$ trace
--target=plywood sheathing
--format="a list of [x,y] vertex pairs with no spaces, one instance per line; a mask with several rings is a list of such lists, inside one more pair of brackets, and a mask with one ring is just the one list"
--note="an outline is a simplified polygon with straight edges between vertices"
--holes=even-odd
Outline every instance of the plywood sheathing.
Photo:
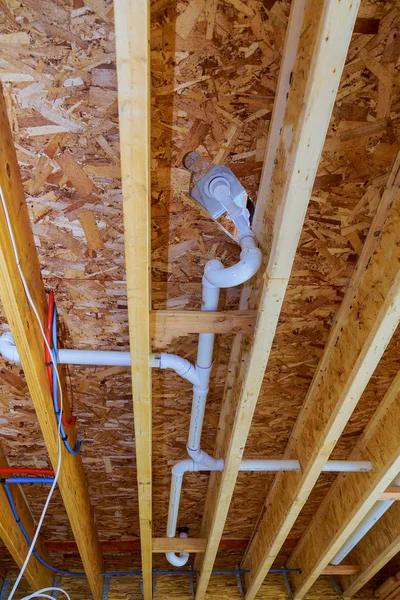
[[[1,37],[0,69],[46,286],[56,291],[64,347],[128,349],[126,300],[120,182],[113,19],[111,2],[9,1],[7,13],[0,13]],[[187,199],[189,179],[180,162],[185,152],[196,149],[208,160],[225,163],[233,169],[255,200],[273,102],[289,6],[286,2],[222,2],[185,2],[153,1],[152,29],[153,259],[153,308],[200,309],[202,268],[209,258],[219,257],[228,265],[237,259],[239,249]],[[246,450],[246,458],[281,456],[323,348],[329,328],[355,264],[399,144],[398,48],[395,36],[400,11],[393,3],[362,2],[360,17],[351,47],[315,186],[261,396]],[[78,432],[84,443],[82,451],[101,541],[138,538],[136,483],[130,380],[127,368],[69,368],[72,402],[78,418]],[[184,457],[192,390],[172,373],[154,372],[154,534],[164,536],[172,464]],[[21,369],[2,362],[0,369],[0,420],[4,450],[14,465],[47,466],[46,456]],[[225,532],[231,538],[249,538],[264,500],[271,476],[240,474]],[[398,338],[394,339],[335,451],[335,458],[345,458],[398,368]],[[205,449],[212,453],[231,342],[230,336],[218,337],[203,439]],[[185,479],[179,522],[191,526],[191,535],[198,535],[208,476],[193,474]],[[72,540],[60,498],[56,494],[43,529],[45,539]],[[298,539],[333,478],[324,474],[291,535]],[[196,335],[173,342],[168,349],[194,361],[197,342]],[[139,556],[108,555],[107,566],[139,566]],[[29,487],[26,494],[37,516],[43,503],[46,491]],[[220,308],[236,308],[238,290],[223,292]],[[240,560],[240,553],[226,552],[217,558],[219,566],[232,566]],[[76,555],[53,555],[57,564],[80,569]],[[165,567],[162,556],[154,564]],[[386,106],[390,86],[390,111]],[[376,66],[382,62],[384,76]]]

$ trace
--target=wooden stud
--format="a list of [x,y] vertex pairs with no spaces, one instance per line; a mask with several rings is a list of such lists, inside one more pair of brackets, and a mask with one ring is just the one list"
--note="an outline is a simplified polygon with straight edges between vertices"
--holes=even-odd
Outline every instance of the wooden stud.
[[[292,581],[295,600],[303,598],[317,578],[378,500],[380,495],[400,471],[400,429],[398,425],[398,417],[400,406],[400,371],[385,396],[383,402],[386,409],[376,426],[360,456],[361,460],[371,460],[374,468],[370,473],[348,473],[342,477],[339,485],[335,486],[335,492],[330,494],[329,501],[322,504],[286,565],[293,568],[294,565],[302,570],[301,574],[293,573]],[[382,239],[370,264],[372,269],[379,278],[378,283],[370,287],[377,289],[382,284],[382,295],[385,289],[385,278],[380,279],[377,261],[378,255],[385,262],[394,245],[400,246],[400,193],[394,206],[391,213],[382,235]],[[393,257],[394,267],[391,274],[397,282],[397,323],[400,317],[400,249]],[[372,314],[367,300],[364,305],[364,314]],[[346,360],[350,360],[351,353],[348,348]]]
[[[10,504],[3,486],[0,486],[0,537],[14,559],[19,568],[21,568],[28,553],[29,547],[20,529],[15,520]],[[32,588],[35,591],[51,585],[53,580],[53,574],[49,569],[45,567],[33,556],[28,564],[25,572],[25,576]],[[10,490],[21,521],[30,538],[32,539],[35,531],[35,524],[30,510],[25,498],[18,485],[10,485]],[[46,560],[50,560],[47,553],[40,536],[35,546],[40,555]],[[0,448],[0,467],[5,468],[9,467],[8,462]]]
[[[321,360],[314,377],[285,453],[285,458],[296,457],[302,464],[302,473],[282,473],[277,476],[268,494],[264,508],[243,561],[243,565],[252,565],[253,570],[248,579],[248,599],[254,597],[309,495],[321,471],[377,364],[397,324],[398,289],[399,279],[396,269],[397,251],[395,231],[399,201],[400,167],[400,152],[396,159],[387,185],[365,243],[355,271],[334,323]],[[389,265],[387,260],[389,248],[395,250]],[[385,234],[379,235],[386,220]],[[376,289],[381,291],[377,300]],[[365,438],[360,444],[367,443]]]
[[151,374],[149,365],[150,343],[150,239],[150,93],[150,10],[148,0],[115,0],[114,6],[116,38],[122,183],[128,305],[135,438],[140,530],[144,599],[152,599],[152,425]]
[[[358,7],[358,1],[331,2],[296,0],[292,5],[291,14],[272,121],[268,146],[257,203],[254,229],[264,256],[264,261],[250,295],[249,308],[259,310],[253,338],[238,339],[233,348],[215,452],[215,457],[224,457],[225,465],[223,474],[211,474],[201,534],[209,539],[203,561],[197,556],[197,566],[202,565],[196,600],[204,599],[229,508],[239,468],[270,352],[282,304],[294,259],[342,71]],[[240,309],[247,308],[246,291],[243,292]],[[234,425],[229,415],[234,415]]]
[[[37,321],[28,302],[19,273],[4,212],[1,207],[0,214],[0,296],[6,316],[15,341],[35,409],[53,468],[57,468],[58,454],[57,427],[52,398],[45,366],[44,343]],[[18,165],[7,117],[3,95],[0,92],[0,182],[14,235],[21,267],[33,300],[43,324],[47,310],[47,306],[41,274]],[[90,502],[81,456],[69,454],[61,443],[62,459],[62,467],[58,482],[61,494],[80,553],[85,571],[95,600],[100,600],[102,593],[102,556]],[[69,418],[70,410],[66,388],[63,385],[63,401],[65,415]],[[69,440],[73,446],[76,442],[76,433],[72,428],[68,430]]]

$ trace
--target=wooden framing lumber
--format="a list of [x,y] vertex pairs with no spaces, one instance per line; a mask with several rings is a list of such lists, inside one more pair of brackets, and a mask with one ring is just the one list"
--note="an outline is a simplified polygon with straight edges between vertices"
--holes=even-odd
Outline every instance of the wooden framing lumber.
[[[362,393],[398,323],[399,297],[399,277],[396,264],[398,251],[396,233],[399,205],[399,181],[400,155],[398,155],[356,268],[333,326],[321,360],[314,377],[285,453],[285,459],[295,455],[302,465],[302,473],[279,474],[268,494],[264,508],[243,561],[243,565],[252,565],[252,574],[247,578],[248,586],[247,598],[253,598],[305,502],[334,446]],[[386,220],[383,233],[379,235]],[[379,288],[379,299],[376,292]]]
[[[101,545],[103,553],[131,553],[140,552],[140,539],[125,541],[121,540],[115,541],[102,542]],[[75,542],[61,541],[49,541],[46,548],[51,552],[70,554],[77,553],[77,547]],[[220,542],[219,551],[228,550],[246,550],[249,540],[245,538],[239,539],[223,538]],[[185,543],[185,539],[181,538],[153,538],[152,549],[152,553],[164,553],[166,548],[170,548],[169,544],[172,540],[180,540],[180,543]],[[197,548],[189,551],[193,552],[205,552],[207,542],[205,538],[187,538],[186,543],[191,545],[187,548]],[[293,550],[297,544],[299,540],[295,538],[290,538],[285,541],[284,548]],[[171,552],[175,547],[175,541],[171,542]],[[185,549],[178,551],[188,551],[185,546],[181,546]]]
[[[0,489],[0,537],[14,559],[19,568],[21,568],[27,555],[29,547],[18,525],[15,520],[10,504],[3,486],[1,484]],[[45,567],[33,556],[28,564],[25,572],[25,576],[30,585],[35,591],[51,585],[53,581],[53,574],[49,569]],[[19,486],[11,485],[10,490],[21,521],[28,534],[32,539],[35,529],[35,524],[31,513],[24,496],[21,492]],[[39,537],[36,546],[39,553],[45,560],[49,559],[41,538]],[[8,462],[0,448],[0,467],[5,468],[9,467]]]
[[389,500],[396,500],[396,501],[400,500],[400,491],[399,487],[393,486],[388,488],[381,494],[380,495],[379,499],[380,501]]
[[346,576],[341,578],[341,587],[343,591],[344,598],[351,598],[381,569],[397,554],[400,552],[400,505],[397,501],[389,509],[355,547],[345,559],[350,561],[356,559],[360,567],[359,573]]
[[343,575],[352,575],[357,574],[361,571],[361,567],[356,564],[348,564],[344,565],[327,565],[320,575],[332,575],[336,576]]
[[[224,457],[225,463],[223,474],[211,474],[201,534],[209,540],[203,561],[197,557],[197,565],[202,564],[196,599],[202,600],[205,595],[229,508],[245,445],[262,382],[311,192],[358,8],[358,2],[332,2],[296,0],[292,5],[269,140],[257,205],[255,232],[264,256],[264,261],[250,295],[249,308],[259,310],[253,338],[239,339],[233,348],[216,446],[215,457]],[[245,308],[245,292],[239,308]],[[234,424],[229,418],[234,414]]]
[[[295,600],[302,599],[322,571],[377,501],[380,495],[400,471],[400,428],[398,422],[400,403],[400,372],[396,377],[385,396],[384,402],[386,410],[371,436],[361,454],[362,459],[369,459],[373,464],[373,471],[366,473],[349,473],[341,479],[341,485],[336,486],[335,493],[329,495],[329,502],[324,502],[318,511],[287,564],[303,570],[301,574],[294,573],[292,578]],[[400,246],[400,194],[393,208],[396,218],[391,214],[383,232],[381,243],[377,249],[384,261],[395,245]],[[397,318],[400,319],[400,250],[391,257],[396,264],[391,271],[392,275],[397,282]],[[379,274],[377,264],[371,266]],[[377,261],[375,254],[370,264]],[[369,308],[367,303],[364,310],[368,312]],[[387,239],[388,232],[393,239]]]
[[148,0],[114,0],[117,59],[118,92],[123,204],[125,239],[126,269],[134,419],[140,530],[144,599],[152,599],[152,426],[151,375],[149,363],[150,345],[150,232],[150,65],[150,9]]
[[256,317],[256,311],[245,310],[241,311],[202,311],[168,310],[158,310],[150,312],[150,330],[152,343],[157,346],[164,346],[170,344],[174,339],[191,334],[204,333],[229,334],[249,334],[254,332]]
[[[58,454],[57,427],[52,398],[45,367],[44,344],[38,323],[29,304],[19,273],[3,208],[0,206],[0,296],[8,323],[15,341],[28,386],[53,468],[56,469]],[[21,268],[43,324],[47,310],[46,298],[26,204],[3,96],[0,92],[0,182],[14,235]],[[100,600],[102,592],[102,556],[91,507],[81,456],[69,454],[61,443],[62,467],[58,482],[59,488],[80,553],[83,564],[94,599]],[[64,385],[63,402],[67,419],[70,412],[69,404],[66,390]],[[76,441],[76,435],[72,427],[68,432],[70,442],[73,446]]]

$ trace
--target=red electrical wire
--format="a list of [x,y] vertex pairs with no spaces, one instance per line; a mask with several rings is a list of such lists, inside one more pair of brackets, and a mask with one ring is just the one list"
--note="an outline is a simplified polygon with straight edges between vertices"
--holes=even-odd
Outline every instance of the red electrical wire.
[[14,474],[37,475],[47,475],[54,476],[54,469],[48,469],[26,468],[13,468],[9,467],[7,468],[0,468],[0,473],[9,474]]
[[[55,307],[54,296],[54,291],[49,291],[48,313],[47,317],[46,338],[48,344],[45,344],[45,359],[48,378],[50,386],[51,392],[53,395],[53,378],[52,357],[48,349],[48,345],[52,346],[52,329],[53,315]],[[71,427],[75,424],[76,420],[76,416],[72,416],[69,422],[62,413],[62,423],[66,428]],[[60,409],[60,404],[58,399],[58,409]]]

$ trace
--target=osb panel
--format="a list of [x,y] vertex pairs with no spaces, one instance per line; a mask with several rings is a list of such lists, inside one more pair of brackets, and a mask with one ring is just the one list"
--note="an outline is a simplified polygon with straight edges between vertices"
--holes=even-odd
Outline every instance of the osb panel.
[[[45,284],[56,293],[64,347],[128,350],[114,36],[112,4],[109,0],[9,0],[0,7],[0,70]],[[153,308],[199,309],[201,302],[201,276],[206,261],[217,256],[228,265],[237,260],[239,248],[200,213],[187,195],[190,178],[180,163],[185,152],[196,149],[208,159],[229,165],[240,178],[254,202],[262,166],[289,9],[289,2],[248,0],[244,3],[208,0],[194,3],[154,0],[152,7],[152,250]],[[255,418],[246,449],[246,458],[281,457],[323,349],[333,317],[339,306],[378,203],[393,159],[399,148],[398,11],[394,3],[363,0],[324,150]],[[128,368],[68,368],[71,394],[97,526],[102,541],[135,539],[139,536],[131,388]],[[165,535],[171,465],[184,457],[191,399],[191,387],[169,372],[154,372],[154,534]],[[0,421],[4,450],[13,465],[49,466],[21,368],[2,362],[0,368]],[[233,538],[249,538],[272,479],[271,475],[240,474],[224,534]],[[397,370],[398,342],[395,338],[335,450],[336,458],[345,458]],[[203,438],[204,449],[212,453],[232,339],[218,336]],[[198,536],[208,477],[204,473],[185,477],[179,521]],[[43,528],[45,540],[73,540],[59,494],[55,495]],[[298,539],[334,477],[323,475],[291,534]],[[195,359],[197,338],[176,340],[167,350]],[[137,568],[139,556],[106,555],[107,568]],[[35,486],[25,490],[35,515],[39,515],[46,491]],[[238,289],[222,292],[220,308],[236,308]],[[55,564],[80,569],[78,556],[56,554]],[[218,565],[231,567],[240,560],[240,553],[226,552],[218,555]],[[155,564],[166,567],[163,556],[155,557]]]

